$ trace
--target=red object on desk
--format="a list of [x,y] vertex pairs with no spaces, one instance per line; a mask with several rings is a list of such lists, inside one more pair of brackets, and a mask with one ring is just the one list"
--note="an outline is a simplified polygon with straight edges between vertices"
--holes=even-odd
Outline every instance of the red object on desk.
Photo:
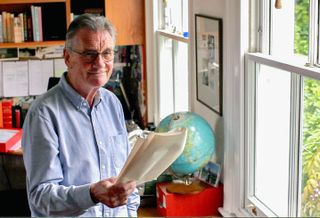
[[156,185],[157,197],[157,212],[159,216],[221,216],[218,211],[218,207],[222,207],[223,203],[223,186],[222,184],[217,187],[210,186],[208,185],[204,190],[199,193],[195,194],[176,194],[167,192],[166,187],[166,183],[159,183]]
[[22,129],[18,128],[0,128],[0,152],[8,152],[10,149],[12,147],[21,140],[22,136]]

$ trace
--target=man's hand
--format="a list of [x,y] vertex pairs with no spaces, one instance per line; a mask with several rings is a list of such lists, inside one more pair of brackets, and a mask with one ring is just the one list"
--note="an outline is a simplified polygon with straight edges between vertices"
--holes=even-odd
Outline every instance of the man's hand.
[[100,202],[106,205],[111,208],[114,208],[123,205],[127,204],[128,197],[129,197],[131,193],[135,190],[136,186],[136,182],[134,181],[129,182],[124,184],[120,183],[116,183],[116,178],[109,178],[104,180],[103,180],[93,184],[90,187],[90,191],[91,197],[94,202]]

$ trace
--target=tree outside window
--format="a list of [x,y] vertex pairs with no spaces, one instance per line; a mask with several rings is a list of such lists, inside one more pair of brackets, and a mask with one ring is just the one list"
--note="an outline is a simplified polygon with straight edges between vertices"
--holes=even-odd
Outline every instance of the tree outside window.
[[[301,208],[300,215],[310,217],[320,217],[320,127],[319,129],[320,121],[320,81],[304,77],[304,81],[303,124],[303,139],[302,162],[302,189]],[[296,0],[295,17],[295,54],[308,55],[309,49],[308,41],[309,27],[309,0]]]

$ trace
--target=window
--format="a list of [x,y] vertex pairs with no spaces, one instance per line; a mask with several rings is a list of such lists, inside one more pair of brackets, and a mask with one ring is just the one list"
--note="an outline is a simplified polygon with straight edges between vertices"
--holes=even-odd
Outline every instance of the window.
[[246,140],[245,189],[245,207],[250,214],[260,216],[280,216],[284,217],[293,216],[313,217],[320,216],[320,133],[319,129],[320,121],[320,76],[319,59],[320,55],[319,44],[319,0],[306,0],[282,1],[283,8],[279,9],[274,8],[275,0],[251,0],[250,4],[256,4],[258,11],[250,11],[254,15],[251,20],[258,25],[252,27],[251,40],[257,43],[249,50],[257,52],[246,54],[246,126],[245,130]]
[[158,119],[160,120],[172,113],[176,112],[189,110],[189,84],[188,61],[188,0],[159,0],[159,26],[156,34],[158,46],[158,73],[157,77],[158,81],[158,92],[159,106],[158,111],[159,116]]

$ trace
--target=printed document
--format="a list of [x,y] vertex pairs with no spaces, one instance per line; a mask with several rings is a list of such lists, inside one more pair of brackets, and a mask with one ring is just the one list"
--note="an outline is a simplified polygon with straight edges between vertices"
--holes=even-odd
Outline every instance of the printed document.
[[124,183],[133,180],[137,181],[137,186],[144,183],[155,179],[163,173],[182,153],[184,149],[186,141],[187,135],[187,128],[177,128],[168,132],[161,133],[151,132],[146,139],[140,138],[137,139],[131,152],[118,177],[118,182]]

